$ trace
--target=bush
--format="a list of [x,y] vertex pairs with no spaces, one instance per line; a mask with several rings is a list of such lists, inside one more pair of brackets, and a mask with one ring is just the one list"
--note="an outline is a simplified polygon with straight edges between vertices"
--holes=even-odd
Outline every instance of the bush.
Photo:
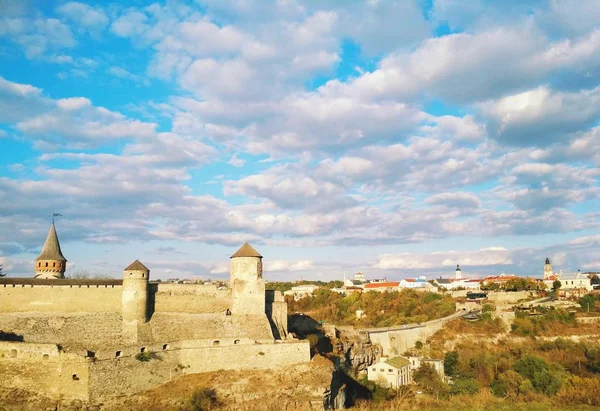
[[154,358],[154,355],[151,353],[146,351],[144,352],[138,353],[135,357],[136,360],[143,362],[147,362]]
[[213,388],[202,387],[195,390],[182,408],[180,408],[180,411],[209,411],[218,405],[218,400],[216,392]]
[[451,351],[446,353],[444,359],[444,373],[448,376],[453,376],[455,373],[458,363],[458,352],[454,351]]
[[477,380],[472,378],[465,379],[456,379],[450,389],[450,393],[453,395],[462,395],[460,394],[474,395],[480,392],[480,386]]
[[536,391],[548,395],[554,395],[560,389],[561,383],[561,378],[557,370],[553,370],[547,362],[542,358],[532,355],[525,355],[514,364],[513,368],[524,378],[530,380],[533,387]]

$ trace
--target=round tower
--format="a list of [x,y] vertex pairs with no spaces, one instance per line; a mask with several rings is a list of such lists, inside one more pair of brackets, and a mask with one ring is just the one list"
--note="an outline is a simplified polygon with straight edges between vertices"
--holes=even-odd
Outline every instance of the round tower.
[[136,260],[126,268],[123,272],[122,306],[123,330],[123,339],[129,341],[138,341],[138,327],[148,321],[148,297],[149,277],[150,271],[138,260]]
[[460,268],[458,264],[457,265],[455,272],[455,279],[459,280],[462,279],[462,273]]
[[553,269],[550,261],[549,258],[546,258],[544,266],[544,279],[547,279],[553,276]]
[[64,278],[64,275],[66,268],[67,259],[63,256],[56,230],[54,222],[53,222],[40,255],[35,261],[35,278],[48,279],[57,279]]
[[265,283],[262,277],[262,257],[249,243],[244,243],[244,245],[235,253],[230,257],[230,284],[232,291],[232,314],[265,314]]

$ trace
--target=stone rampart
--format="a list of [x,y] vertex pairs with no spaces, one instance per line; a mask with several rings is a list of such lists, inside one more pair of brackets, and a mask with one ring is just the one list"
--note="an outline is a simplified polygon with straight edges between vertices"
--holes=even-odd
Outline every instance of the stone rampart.
[[154,298],[154,312],[207,313],[225,313],[226,309],[231,309],[231,290],[228,288],[219,289],[216,285],[186,284],[154,283],[150,285],[151,299]]
[[381,345],[383,351],[383,355],[387,356],[392,355],[399,355],[414,347],[415,343],[418,341],[424,342],[437,331],[440,330],[447,321],[457,318],[465,313],[459,312],[446,317],[420,324],[410,325],[395,328],[373,329],[367,329],[371,342]]
[[239,316],[233,315],[225,315],[224,313],[214,314],[157,313],[145,327],[151,327],[152,341],[172,341],[185,340],[231,338],[248,338],[261,341],[272,341],[273,337],[270,325],[266,315],[243,315]]
[[[174,344],[157,344],[145,346],[125,346],[107,356],[87,352],[69,353],[61,351],[54,344],[36,344],[13,342],[0,342],[0,373],[6,386],[38,393],[54,398],[73,399],[96,402],[149,389],[165,383],[181,375],[222,370],[269,369],[310,362],[310,346],[306,341],[262,344],[250,340],[228,339],[216,340],[181,341]],[[141,361],[135,356],[142,352],[148,353],[150,361]]]
[[71,314],[39,313],[11,313],[0,315],[0,330],[13,333],[21,337],[25,342],[38,343],[50,343],[66,345],[87,346],[94,347],[106,344],[112,345],[119,342],[121,337],[121,319],[119,313],[75,313]]
[[[0,313],[21,312],[57,312],[66,313],[89,312],[121,312],[121,298],[122,286],[118,284],[72,283],[68,283],[54,285],[20,284],[0,284]],[[64,282],[69,280],[47,280],[51,281]]]
[[0,374],[2,378],[2,384],[7,387],[39,393],[55,398],[61,398],[67,400],[87,400],[89,396],[88,384],[89,374],[89,361],[84,356],[60,352],[56,344],[30,344],[14,342],[0,342]]

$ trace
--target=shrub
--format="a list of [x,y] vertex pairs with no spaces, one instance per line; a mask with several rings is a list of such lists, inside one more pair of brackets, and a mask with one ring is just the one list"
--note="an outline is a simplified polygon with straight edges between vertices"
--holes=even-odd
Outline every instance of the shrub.
[[462,395],[460,394],[474,395],[480,392],[480,386],[477,380],[472,378],[465,379],[456,379],[450,389],[450,393],[453,395]]
[[218,400],[216,392],[213,388],[202,387],[195,390],[182,408],[180,408],[180,411],[209,411],[218,405]]
[[153,359],[160,359],[159,355],[155,353],[146,351],[136,354],[135,359],[142,362],[147,362]]
[[458,363],[458,352],[454,351],[451,351],[446,353],[444,359],[444,373],[449,376],[453,376],[455,373]]

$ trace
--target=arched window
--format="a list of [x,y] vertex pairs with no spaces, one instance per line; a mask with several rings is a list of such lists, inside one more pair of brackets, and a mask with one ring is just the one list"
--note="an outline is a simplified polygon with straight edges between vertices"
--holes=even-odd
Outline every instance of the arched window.
[[46,262],[45,265],[45,267],[48,267],[48,262]]
[[53,262],[53,267],[56,267],[56,262]]
[[241,340],[237,339],[235,341],[234,339],[234,344],[237,345],[241,342],[239,341]]
[[41,267],[41,262],[39,262],[38,265],[38,267]]
[[214,346],[218,346],[220,345],[220,341],[216,340],[214,341],[213,341],[212,345]]

